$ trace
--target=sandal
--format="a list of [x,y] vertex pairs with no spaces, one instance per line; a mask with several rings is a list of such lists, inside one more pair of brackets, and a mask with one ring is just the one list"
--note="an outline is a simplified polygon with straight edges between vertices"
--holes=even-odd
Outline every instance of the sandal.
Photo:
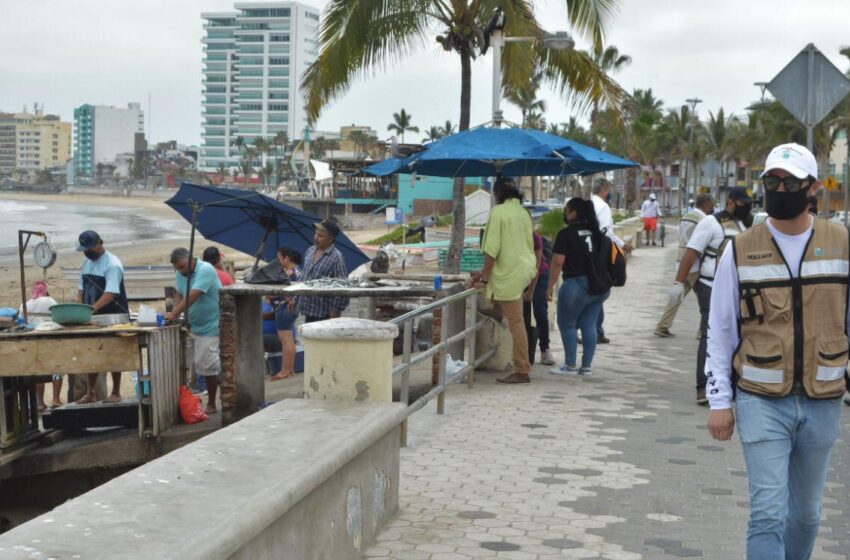
[[274,381],[283,380],[295,376],[294,372],[281,372],[271,377],[271,380]]

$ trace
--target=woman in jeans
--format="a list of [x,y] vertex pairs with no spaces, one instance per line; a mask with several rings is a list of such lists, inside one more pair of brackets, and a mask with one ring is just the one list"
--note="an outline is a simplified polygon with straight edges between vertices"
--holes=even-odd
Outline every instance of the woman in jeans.
[[[593,241],[594,236],[600,235],[598,222],[592,201],[579,198],[571,198],[565,208],[565,221],[567,226],[558,233],[553,250],[553,258],[550,267],[547,299],[551,301],[558,275],[563,271],[563,283],[560,288],[557,306],[557,322],[565,353],[565,362],[562,366],[549,370],[552,375],[592,375],[592,362],[597,342],[596,323],[604,302],[611,292],[595,295],[588,294],[588,269],[590,256],[597,248]],[[577,328],[582,329],[583,349],[581,367],[577,367]]]
[[[293,297],[279,298],[274,302],[276,326],[282,349],[282,364],[281,371],[271,377],[273,381],[285,379],[294,375],[295,354],[296,350],[295,343],[295,323],[299,313],[295,310]],[[298,251],[285,247],[278,250],[277,257],[284,275],[292,282],[299,281],[301,276],[298,267],[302,261],[301,255]]]

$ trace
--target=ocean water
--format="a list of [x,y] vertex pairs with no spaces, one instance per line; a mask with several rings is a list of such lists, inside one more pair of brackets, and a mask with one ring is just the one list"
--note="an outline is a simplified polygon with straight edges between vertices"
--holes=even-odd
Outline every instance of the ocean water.
[[[79,233],[90,229],[98,232],[109,249],[146,240],[171,239],[188,239],[190,229],[188,223],[175,213],[173,219],[165,219],[147,213],[144,208],[116,206],[87,205],[78,202],[30,201],[4,200],[0,194],[0,263],[7,264],[18,259],[18,230],[44,231],[58,252],[57,266],[78,266],[83,256],[75,250]],[[33,236],[27,249],[26,257],[28,264],[32,262],[32,249],[42,238]]]

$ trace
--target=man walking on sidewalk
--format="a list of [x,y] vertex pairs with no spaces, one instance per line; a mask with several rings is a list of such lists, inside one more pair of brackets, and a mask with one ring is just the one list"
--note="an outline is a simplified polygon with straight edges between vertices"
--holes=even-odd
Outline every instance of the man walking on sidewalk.
[[[714,203],[710,194],[699,194],[696,200],[696,207],[691,209],[681,220],[679,224],[679,245],[677,262],[681,263],[688,250],[687,245],[697,224],[708,215],[713,215]],[[699,263],[697,259],[693,259],[693,263],[684,273],[683,292],[681,298],[676,295],[670,298],[666,307],[655,329],[654,334],[660,337],[672,337],[671,327],[683,298],[694,288],[699,276]],[[677,270],[677,279],[681,274]]]
[[[847,229],[807,213],[807,197],[819,189],[817,163],[812,153],[798,144],[775,146],[768,156],[762,177],[769,220],[736,237],[719,262],[712,295],[708,345],[710,356],[707,367],[711,411],[708,423],[710,434],[717,440],[729,440],[737,422],[746,462],[750,496],[750,518],[747,536],[747,559],[810,559],[819,527],[822,499],[831,451],[840,430],[841,397],[845,390],[848,359],[848,277],[850,273],[850,246]],[[736,374],[737,398],[733,415],[732,369]]]
[[514,373],[496,379],[498,383],[514,384],[530,382],[531,365],[529,361],[528,343],[523,314],[523,295],[537,274],[537,263],[533,246],[533,228],[531,218],[521,204],[522,196],[511,179],[500,177],[496,180],[493,191],[498,204],[491,209],[484,234],[482,245],[485,261],[483,270],[474,277],[476,287],[485,287],[485,297],[494,301],[508,321],[513,347]]
[[[602,231],[621,249],[628,254],[632,252],[633,247],[618,237],[614,232],[614,225],[610,205],[612,183],[603,177],[598,177],[593,181],[591,200],[593,203],[600,231]],[[604,320],[604,308],[600,311],[597,326],[597,343],[603,344],[610,343],[610,339],[606,337],[603,326]]]
[[746,190],[741,187],[735,187],[729,190],[724,212],[708,217],[697,224],[687,245],[688,250],[683,257],[673,286],[668,293],[672,301],[681,301],[684,296],[684,283],[693,264],[699,259],[699,279],[694,289],[697,295],[701,317],[699,334],[700,338],[697,357],[696,376],[697,404],[703,404],[707,402],[705,391],[706,380],[705,371],[707,333],[711,295],[717,260],[729,241],[746,229],[746,223],[750,223],[752,200]]
[[645,245],[649,246],[650,242],[654,247],[656,243],[657,220],[659,215],[659,206],[655,194],[651,193],[648,198],[642,203],[640,211],[640,217],[643,222],[643,229],[645,236]]

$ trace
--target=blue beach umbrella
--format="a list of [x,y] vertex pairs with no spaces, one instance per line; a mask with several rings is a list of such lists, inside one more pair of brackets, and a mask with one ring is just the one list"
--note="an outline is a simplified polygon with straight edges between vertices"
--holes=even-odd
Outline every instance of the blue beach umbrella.
[[535,130],[516,128],[495,128],[480,127],[451,135],[427,145],[424,150],[403,159],[392,158],[368,167],[363,170],[378,177],[396,173],[418,173],[422,175],[454,177],[487,176],[544,176],[583,175],[636,166],[634,162],[562,137]]
[[[165,202],[193,225],[206,238],[268,262],[274,261],[278,248],[289,247],[304,254],[313,243],[314,225],[323,219],[255,192],[197,185],[184,182],[176,194]],[[342,233],[335,239],[335,245],[342,254],[349,272],[370,259],[349,239]]]

